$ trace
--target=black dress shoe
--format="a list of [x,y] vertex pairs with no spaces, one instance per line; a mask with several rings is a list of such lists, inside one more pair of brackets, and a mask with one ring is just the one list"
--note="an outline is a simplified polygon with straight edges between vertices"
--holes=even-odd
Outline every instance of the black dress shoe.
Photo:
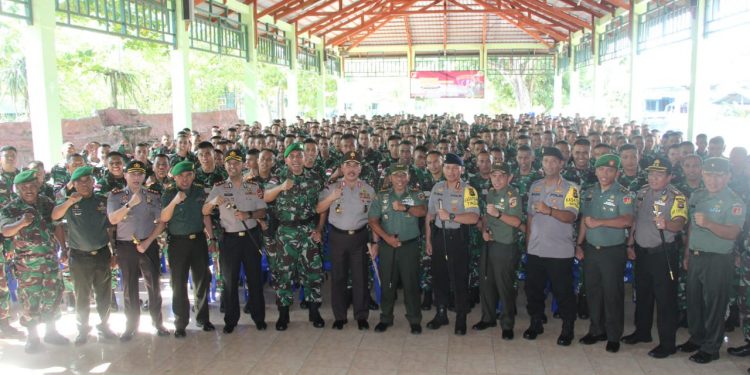
[[117,335],[106,325],[98,325],[97,328],[97,334],[100,339],[113,339],[117,338]]
[[174,333],[174,337],[177,338],[184,338],[186,337],[186,333],[185,329],[176,329]]
[[282,306],[278,308],[279,310],[279,317],[275,325],[275,329],[278,331],[284,331],[287,329],[289,321],[290,321],[289,314],[289,307],[287,306]]
[[332,326],[333,329],[342,330],[344,326],[347,322],[346,318],[345,320],[335,320]]
[[227,334],[231,334],[234,331],[235,325],[225,325],[223,329],[223,333]]
[[727,350],[728,354],[733,355],[731,356],[744,357],[750,355],[750,344],[746,344],[741,346],[729,348]]
[[671,350],[667,349],[660,345],[648,352],[648,355],[654,358],[660,359],[665,358],[671,355],[676,353],[676,349],[672,348]]
[[88,332],[79,332],[74,341],[74,345],[78,346],[86,344],[86,343],[88,339]]
[[29,354],[33,354],[38,353],[42,351],[43,347],[39,338],[37,337],[29,337],[31,338],[27,338],[26,345],[25,343],[24,351]]
[[532,321],[528,329],[523,333],[523,337],[528,340],[535,340],[539,334],[543,334],[544,330],[543,324],[541,320],[532,320]]
[[250,306],[251,305],[247,304],[243,307],[243,313],[247,314],[251,314],[251,311]]
[[215,330],[215,326],[209,321],[202,323],[198,323],[197,326],[202,328],[202,330],[208,332],[213,331]]
[[420,324],[410,324],[410,330],[411,334],[415,334],[415,335],[423,333],[422,332],[422,328]]
[[606,351],[612,353],[616,353],[619,351],[620,347],[620,343],[617,341],[608,341],[606,345]]
[[645,338],[640,336],[636,333],[635,333],[628,335],[621,338],[622,342],[628,345],[632,345],[640,343],[648,343],[652,342],[652,338],[649,337]]
[[361,319],[357,321],[359,331],[360,330],[369,330],[369,325],[368,321],[364,319]]
[[392,325],[393,324],[389,324],[382,322],[380,322],[375,326],[374,331],[377,332],[385,332],[388,328],[388,327]]
[[119,339],[120,339],[121,342],[126,342],[130,341],[134,337],[136,333],[135,329],[128,329],[122,333]]
[[495,322],[488,322],[480,321],[472,326],[473,331],[474,330],[484,330],[491,327],[496,327],[497,323]]
[[600,335],[598,335],[587,334],[579,340],[579,342],[585,345],[592,345],[602,341],[606,341],[608,337],[604,334]]
[[547,324],[548,322],[548,318],[546,314],[544,314],[541,316],[541,320],[542,324]]
[[702,351],[698,351],[697,353],[689,357],[689,359],[693,362],[700,364],[706,364],[719,359],[719,353],[711,354]]
[[157,336],[161,337],[165,337],[170,335],[170,331],[163,326],[164,325],[160,325],[156,327],[155,327],[157,335]]
[[502,330],[502,339],[507,340],[511,340],[514,338],[514,334],[513,330]]
[[689,341],[677,346],[677,350],[679,350],[682,352],[687,353],[691,353],[699,350],[700,346]]
[[255,324],[257,330],[262,331],[267,329],[267,323],[264,321],[256,321]]

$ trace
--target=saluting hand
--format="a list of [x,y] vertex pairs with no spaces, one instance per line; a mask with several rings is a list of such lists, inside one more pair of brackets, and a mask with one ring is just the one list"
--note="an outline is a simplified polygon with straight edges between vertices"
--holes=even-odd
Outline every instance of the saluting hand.
[[600,226],[600,225],[599,221],[589,216],[586,216],[584,219],[584,224],[589,228],[596,228]]
[[392,209],[397,212],[406,211],[406,207],[405,206],[401,201],[395,200],[392,203]]
[[499,214],[499,210],[493,205],[492,204],[488,204],[487,207],[487,214],[490,216],[495,217]]
[[281,184],[282,188],[283,191],[287,191],[291,189],[294,185],[294,181],[291,179],[286,179],[282,185]]
[[225,201],[223,197],[224,196],[219,195],[210,201],[210,204],[215,207],[218,206],[223,205]]
[[187,197],[187,196],[183,191],[179,191],[175,196],[173,199],[172,203],[178,204],[182,203]]
[[535,212],[546,215],[550,215],[551,211],[550,207],[543,201],[539,201],[534,204],[534,208]]
[[22,226],[22,227],[26,227],[33,223],[34,218],[34,214],[30,213],[26,212],[28,213],[24,213],[19,221]]
[[343,180],[341,183],[337,184],[337,186],[331,193],[334,199],[334,200],[338,199],[342,196],[344,191],[345,183]]
[[79,192],[72,192],[68,198],[68,201],[70,201],[72,205],[81,201],[83,197]]

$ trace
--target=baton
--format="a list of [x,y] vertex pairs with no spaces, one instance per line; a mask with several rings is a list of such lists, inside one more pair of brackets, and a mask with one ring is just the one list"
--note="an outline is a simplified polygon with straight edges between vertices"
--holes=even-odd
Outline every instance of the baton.
[[[445,228],[445,221],[441,219],[442,235],[446,264],[449,271],[448,273],[449,283],[455,294],[456,287],[455,289],[455,282],[453,273],[453,268],[448,256],[447,242]],[[439,209],[443,209],[442,199],[438,199]]]
[[[252,242],[256,247],[257,248],[260,255],[262,255],[262,251],[260,245],[259,247],[257,243],[250,232],[250,230],[247,226],[244,220],[241,220],[241,222]],[[240,212],[239,211],[236,205],[236,204],[228,202],[225,208],[232,209],[236,212]]]
[[[664,252],[667,264],[670,280],[674,282],[674,274],[671,266],[669,254],[665,247],[665,239],[664,230],[657,228],[659,233],[661,242],[660,243],[660,249]],[[654,210],[653,212],[656,217],[657,218],[661,216],[661,212],[657,204],[654,204]],[[665,197],[663,197],[662,201],[665,201]]]
[[[378,265],[375,258],[373,257],[371,253],[369,254],[372,261],[372,266],[376,280],[379,286],[382,287],[382,283],[378,269]],[[368,250],[370,249],[372,245],[368,243]]]

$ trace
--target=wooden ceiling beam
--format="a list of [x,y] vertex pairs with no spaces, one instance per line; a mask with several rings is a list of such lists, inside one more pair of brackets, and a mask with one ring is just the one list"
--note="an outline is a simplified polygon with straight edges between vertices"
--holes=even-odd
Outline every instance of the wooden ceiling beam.
[[403,20],[404,22],[407,39],[408,46],[411,50],[412,46],[412,39],[413,41],[410,23],[408,14],[407,16],[403,16]]
[[[537,11],[533,9],[522,6],[518,3],[511,5],[511,7],[518,7],[510,9],[518,10],[519,12],[524,11],[537,17],[547,21],[553,26],[563,27],[566,31],[578,31],[582,26],[577,24],[573,24],[569,23],[564,20],[557,18],[551,17],[546,14],[542,12]],[[585,21],[582,21],[583,24],[588,25]]]
[[301,0],[295,0],[293,1],[280,1],[269,7],[263,10],[258,13],[258,18],[260,18],[264,16],[269,15],[289,6],[290,5],[294,3],[299,3],[303,1]]
[[[291,23],[295,23],[299,21],[299,20],[308,16],[314,15],[317,11],[322,9],[339,1],[340,0],[327,0],[329,1],[325,1],[318,5],[308,10],[297,16],[296,16],[289,21]],[[330,14],[336,14],[334,13],[336,12],[332,13]]]
[[378,25],[372,28],[363,35],[352,41],[352,42],[347,48],[347,50],[351,50],[351,49],[356,47],[357,46],[375,32],[383,26],[391,21],[395,16],[390,16],[385,19]]
[[[358,32],[366,30],[372,25],[379,21],[384,19],[390,17],[389,19],[395,17],[387,13],[383,13],[379,15],[372,18],[363,24],[358,26],[353,30],[340,34],[330,40],[328,44],[335,45],[339,45],[345,42]],[[404,4],[398,7],[395,11],[398,11],[406,9],[410,7],[419,0],[407,0]]]
[[565,12],[563,10],[557,9],[546,4],[535,0],[515,0],[516,3],[525,5],[527,8],[531,8],[537,11],[546,13],[548,16],[557,17],[563,19],[568,22],[579,26],[583,28],[590,28],[590,26],[587,22]]
[[[304,0],[296,6],[291,7],[287,7],[286,9],[281,10],[274,14],[274,18],[281,19],[286,16],[293,13],[311,6],[320,1],[321,0],[310,0],[304,1]],[[288,23],[294,23],[293,21]]]
[[368,6],[368,3],[365,1],[358,1],[347,6],[331,16],[325,18],[307,26],[301,29],[300,33],[310,32],[311,34],[316,33],[320,30],[324,29],[330,25],[340,21],[355,14],[360,10]]
[[[353,29],[365,24],[369,20],[375,19],[377,15],[388,14],[385,8],[387,4],[387,0],[381,0],[372,2],[372,7],[368,8],[357,14],[354,17],[329,27],[323,29],[318,32],[323,36],[335,31],[341,31],[345,28]],[[359,20],[359,24],[353,24],[353,21],[358,18]],[[370,16],[370,18],[366,18],[366,16]],[[371,15],[370,11],[374,12]]]

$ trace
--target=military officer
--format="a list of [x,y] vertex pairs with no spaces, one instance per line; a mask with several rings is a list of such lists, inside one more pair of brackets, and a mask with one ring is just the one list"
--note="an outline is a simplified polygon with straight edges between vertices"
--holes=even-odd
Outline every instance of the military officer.
[[731,177],[729,160],[719,157],[712,157],[705,160],[703,166],[703,179],[706,189],[693,192],[689,200],[690,220],[684,265],[687,269],[688,320],[690,339],[677,347],[683,352],[698,352],[690,357],[691,361],[702,364],[710,362],[719,358],[719,351],[724,338],[724,316],[728,302],[730,285],[734,272],[734,243],[744,224],[746,206],[739,196],[727,187]]
[[542,164],[545,174],[544,178],[533,183],[530,190],[527,211],[528,215],[526,232],[528,260],[525,288],[527,299],[527,309],[531,319],[530,327],[523,334],[524,338],[532,340],[544,332],[542,320],[544,313],[545,289],[549,280],[554,296],[558,302],[560,315],[563,321],[562,331],[557,341],[558,345],[569,346],[573,338],[576,315],[575,298],[573,292],[573,280],[572,267],[575,248],[573,238],[573,226],[578,214],[580,199],[577,185],[562,178],[561,173],[564,163],[562,154],[557,148],[544,148]]
[[225,322],[224,333],[232,333],[240,318],[240,309],[238,292],[239,284],[240,266],[244,267],[250,296],[249,300],[250,314],[258,330],[266,330],[265,315],[265,305],[262,284],[261,261],[261,234],[256,221],[265,217],[266,204],[263,200],[263,191],[257,183],[250,181],[243,181],[242,168],[244,157],[240,149],[227,151],[224,160],[229,180],[215,183],[202,210],[204,215],[210,215],[213,210],[218,207],[221,227],[223,231],[220,248],[221,264],[225,285]]
[[346,293],[347,281],[351,275],[353,314],[361,331],[369,328],[368,317],[369,313],[368,264],[367,254],[368,232],[367,223],[369,210],[375,197],[374,189],[366,182],[359,178],[361,170],[361,160],[359,154],[353,150],[344,154],[340,168],[343,175],[342,179],[328,186],[322,191],[316,209],[321,215],[327,211],[331,230],[329,237],[332,267],[331,295],[334,318],[333,328],[341,330],[347,322],[347,302]]
[[[12,241],[3,239],[0,235],[0,241],[4,242],[3,247],[8,246],[5,250],[0,249],[0,333],[9,337],[22,335],[20,331],[10,325],[10,291],[7,282],[5,252],[12,252]],[[3,146],[0,150],[0,160],[3,172],[0,181],[0,206],[4,205],[14,197],[13,188],[13,181],[18,172],[6,172],[6,169],[11,170],[15,170],[17,150],[12,146]]]
[[110,339],[117,337],[110,329],[108,323],[111,301],[111,251],[109,247],[110,239],[108,233],[110,225],[106,211],[107,196],[94,193],[93,167],[85,166],[77,169],[71,176],[76,192],[72,193],[67,199],[53,209],[50,217],[54,220],[66,219],[65,227],[68,251],[63,257],[68,259],[76,298],[76,315],[79,333],[75,340],[76,345],[86,344],[89,329],[90,295],[93,287],[100,323],[97,327],[100,337]]
[[54,204],[52,200],[39,194],[39,187],[35,170],[27,170],[16,175],[14,182],[18,196],[6,204],[0,211],[0,227],[5,238],[12,238],[12,257],[15,267],[15,276],[18,281],[18,297],[22,307],[20,323],[28,330],[25,350],[29,353],[36,353],[42,348],[36,327],[41,323],[46,323],[44,342],[56,345],[67,345],[70,341],[56,331],[55,322],[59,315],[59,310],[63,289],[63,284],[58,263],[51,214]]
[[454,293],[456,317],[454,333],[463,336],[466,332],[466,315],[469,311],[468,280],[469,265],[468,238],[467,226],[476,224],[479,218],[479,193],[467,183],[460,180],[463,170],[463,160],[455,154],[446,154],[443,169],[445,180],[435,184],[430,195],[426,222],[425,226],[427,253],[432,255],[432,266],[435,297],[438,310],[434,318],[426,326],[431,329],[437,329],[449,323],[446,310],[449,302],[451,289]]
[[633,225],[633,198],[628,189],[617,182],[621,162],[618,156],[611,154],[604,154],[597,159],[595,166],[598,183],[583,192],[583,200],[581,209],[582,219],[577,240],[576,255],[579,260],[583,260],[584,271],[586,275],[585,286],[588,296],[590,326],[588,334],[581,338],[580,343],[591,345],[601,341],[607,341],[606,350],[613,353],[619,351],[620,341],[624,326],[624,274],[626,257],[626,229]]
[[403,286],[406,315],[412,334],[420,334],[422,330],[419,288],[419,217],[426,215],[426,205],[424,193],[416,188],[409,189],[408,165],[392,164],[389,168],[390,188],[377,194],[371,208],[368,221],[373,231],[374,243],[370,245],[371,256],[380,256],[380,274],[382,283],[381,310],[380,322],[375,327],[375,332],[385,332],[393,323],[393,309],[396,296],[396,288],[400,280]]
[[161,310],[162,304],[159,279],[160,271],[159,246],[155,240],[164,229],[164,224],[159,219],[161,209],[160,196],[156,191],[144,189],[142,186],[146,173],[145,165],[139,161],[131,161],[125,169],[126,188],[114,189],[107,198],[107,213],[111,224],[116,226],[115,256],[121,272],[124,293],[124,311],[127,319],[125,331],[120,335],[120,340],[124,342],[130,341],[138,331],[140,315],[139,294],[139,273],[143,277],[148,294],[149,312],[158,336],[169,336],[169,331],[164,328]]
[[[215,251],[215,239],[213,235],[211,219],[209,215],[203,215],[202,211],[207,195],[202,184],[194,182],[196,169],[191,161],[182,161],[172,166],[171,173],[175,180],[175,184],[166,189],[161,198],[162,208],[160,219],[167,224],[169,253],[168,258],[171,270],[171,283],[173,290],[172,308],[175,316],[175,338],[182,338],[186,336],[186,328],[190,318],[190,305],[187,287],[189,271],[192,275],[192,283],[194,287],[196,318],[196,325],[206,331],[213,331],[216,327],[209,321],[208,298],[208,291],[211,278],[208,269],[208,253]],[[206,237],[207,232],[210,237]]]
[[675,353],[678,308],[677,287],[679,271],[677,237],[682,230],[687,220],[687,199],[684,194],[671,185],[671,164],[665,157],[658,157],[645,169],[648,173],[648,185],[637,192],[635,204],[635,218],[628,243],[628,251],[631,257],[635,254],[635,291],[637,296],[635,314],[635,331],[631,334],[623,337],[621,341],[629,345],[652,341],[651,333],[653,321],[654,303],[657,308],[657,328],[659,336],[659,345],[647,353],[654,358],[664,358]]
[[486,208],[481,223],[481,228],[486,245],[482,253],[479,267],[480,273],[480,287],[482,314],[481,321],[471,327],[476,330],[483,330],[490,327],[495,327],[497,318],[496,307],[499,298],[503,307],[501,319],[502,339],[511,340],[514,336],[513,330],[515,321],[517,292],[515,286],[515,273],[520,257],[520,252],[517,246],[515,233],[522,222],[521,199],[517,189],[510,185],[513,176],[509,165],[502,163],[496,163],[491,166],[490,178],[492,185],[487,191]]
[[285,150],[283,154],[288,171],[281,175],[273,176],[266,186],[264,197],[266,203],[275,202],[279,225],[276,236],[279,245],[268,251],[269,262],[274,275],[279,317],[276,323],[276,329],[281,331],[286,330],[289,322],[289,307],[293,301],[292,287],[293,275],[299,275],[305,292],[305,299],[309,304],[309,320],[317,328],[323,328],[325,323],[319,312],[321,302],[322,270],[322,260],[318,244],[321,240],[322,224],[326,221],[323,213],[319,222],[315,222],[316,208],[322,185],[320,177],[312,171],[303,169],[303,144],[298,142],[290,144]]

